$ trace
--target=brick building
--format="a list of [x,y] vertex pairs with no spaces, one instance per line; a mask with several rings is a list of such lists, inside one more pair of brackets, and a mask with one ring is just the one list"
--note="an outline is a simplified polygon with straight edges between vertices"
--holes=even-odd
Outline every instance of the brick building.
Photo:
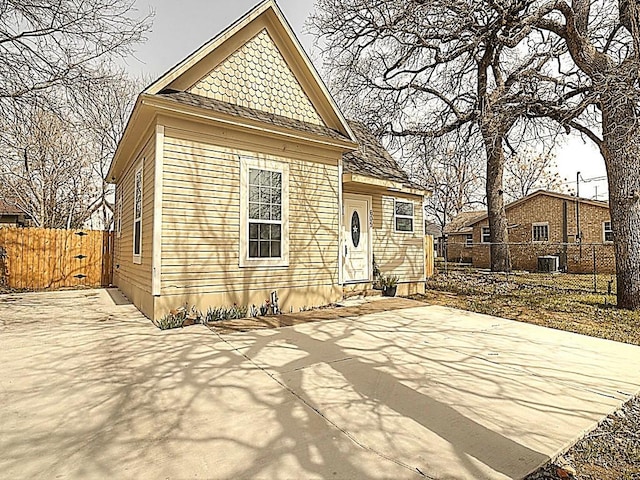
[[472,211],[470,212],[462,212],[451,221],[443,230],[446,248],[446,258],[448,262],[472,263],[473,229],[473,224],[487,214],[485,211]]
[[[508,236],[513,268],[517,270],[537,271],[538,257],[550,255],[559,257],[561,270],[572,273],[591,273],[595,270],[600,273],[615,273],[615,266],[613,240],[608,203],[548,191],[540,190],[506,206],[508,225]],[[490,268],[489,231],[487,214],[485,213],[470,223],[466,228],[471,230],[471,245],[469,245],[469,233],[465,231],[464,247],[474,266],[480,268]],[[450,250],[452,238],[449,242]]]

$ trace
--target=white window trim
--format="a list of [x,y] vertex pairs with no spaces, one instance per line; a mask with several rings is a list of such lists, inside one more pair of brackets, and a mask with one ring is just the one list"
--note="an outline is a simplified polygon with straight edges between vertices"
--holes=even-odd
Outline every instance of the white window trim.
[[[394,220],[393,218],[394,226],[394,230],[396,233],[409,234],[413,234],[415,231],[415,205],[413,201],[401,198],[394,198],[394,202],[393,206],[394,210]],[[403,203],[411,204],[412,208],[412,216],[406,215],[397,215],[397,211],[396,207],[398,202]],[[397,230],[397,218],[410,218],[412,221],[412,229],[408,231],[404,230]]]
[[[613,233],[611,221],[604,221],[602,225],[602,235],[603,243],[605,243],[609,244],[613,243],[613,240],[606,240],[606,232],[611,232],[612,236],[614,234]],[[610,227],[608,231],[606,228],[606,224],[608,223]]]
[[[240,157],[240,230],[239,267],[243,268],[250,267],[289,267],[289,164],[268,159],[249,157]],[[249,221],[248,208],[249,172],[251,168],[278,172],[282,174],[282,207],[281,258],[249,258],[249,230],[248,225]]]
[[480,231],[481,237],[481,243],[486,244],[490,244],[490,241],[485,241],[485,238],[484,231],[486,228],[489,232],[489,240],[490,238],[490,227],[488,226],[482,226]]
[[473,245],[473,234],[465,234],[465,247],[472,247]]
[[[144,174],[143,170],[144,162],[144,158],[143,160],[135,171],[133,182],[133,211],[132,236],[133,244],[132,248],[133,258],[133,264],[142,264],[143,236],[143,218],[144,196]],[[141,189],[140,187],[141,195],[141,199],[140,217],[136,218],[136,182],[138,175],[140,172]],[[140,246],[138,255],[135,252],[136,247],[135,242],[135,225],[138,220],[140,223]]]
[[116,199],[117,203],[116,216],[116,224],[115,229],[116,227],[117,238],[121,238],[122,228],[122,224],[123,196],[122,187],[120,184],[117,188],[117,195]]
[[[535,243],[545,243],[549,242],[550,238],[550,232],[549,223],[547,222],[534,222],[536,223],[532,223],[532,231],[531,229],[532,237],[532,242]],[[545,240],[535,240],[535,234],[534,236],[535,227],[541,227],[546,225],[547,229],[547,239]]]

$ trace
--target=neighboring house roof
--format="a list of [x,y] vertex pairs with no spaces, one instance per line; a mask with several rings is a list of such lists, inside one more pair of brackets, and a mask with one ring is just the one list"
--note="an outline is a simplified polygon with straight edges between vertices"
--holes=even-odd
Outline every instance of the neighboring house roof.
[[24,215],[24,212],[18,207],[17,207],[16,203],[10,200],[4,200],[0,199],[0,216],[9,216]]
[[[525,203],[535,197],[542,196],[548,196],[572,202],[576,202],[578,199],[581,204],[586,204],[607,209],[609,209],[609,203],[607,202],[584,198],[562,193],[545,190],[539,190],[522,198],[506,205],[504,210],[508,210],[514,207]],[[486,211],[481,216],[473,222],[473,225],[485,220],[489,217]]]
[[339,132],[322,125],[318,125],[258,110],[187,92],[164,91],[158,94],[158,96],[172,100],[182,104],[198,107],[250,120],[254,120],[286,128],[298,130],[317,135],[339,140],[350,140],[345,135]]
[[482,217],[486,217],[486,211],[472,211],[470,212],[463,212],[459,214],[446,225],[443,231],[446,234],[467,234],[472,233],[473,230],[472,225],[478,222]]
[[435,236],[433,237],[438,238],[442,237],[443,231],[443,230],[440,225],[437,224],[433,222],[425,222],[425,234]]
[[379,179],[396,181],[415,189],[424,190],[422,186],[416,184],[410,181],[406,172],[400,168],[396,161],[388,152],[373,133],[362,123],[357,121],[349,120],[348,122],[359,144],[358,149],[343,155],[343,167],[345,173],[352,173]]

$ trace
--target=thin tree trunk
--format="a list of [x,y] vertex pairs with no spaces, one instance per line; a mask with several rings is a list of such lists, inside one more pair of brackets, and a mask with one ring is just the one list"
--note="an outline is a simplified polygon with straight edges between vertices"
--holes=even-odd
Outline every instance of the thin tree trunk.
[[[610,211],[616,254],[617,292],[617,303],[619,308],[638,310],[640,306],[640,176],[638,170],[640,163],[640,145],[638,141],[640,129],[637,123],[633,102],[626,94],[615,89],[603,96],[603,144],[601,148],[608,174]],[[627,98],[626,102],[620,100]]]
[[511,268],[506,213],[504,203],[503,178],[505,158],[503,144],[503,135],[482,129],[485,144],[487,160],[487,176],[486,189],[490,238],[491,270],[495,272],[509,272]]

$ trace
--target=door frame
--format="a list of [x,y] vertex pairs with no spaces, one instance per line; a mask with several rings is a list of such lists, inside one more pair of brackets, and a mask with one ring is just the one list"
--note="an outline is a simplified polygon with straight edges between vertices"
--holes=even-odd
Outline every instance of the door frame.
[[[364,194],[344,193],[341,208],[340,235],[339,256],[340,260],[341,282],[342,285],[351,285],[356,284],[369,283],[373,281],[373,270],[372,266],[373,262],[373,196]],[[349,281],[345,279],[344,264],[345,260],[344,251],[345,244],[348,240],[349,236],[345,234],[345,205],[347,200],[366,201],[367,205],[366,220],[368,227],[368,250],[367,254],[368,264],[368,280],[363,280]]]

